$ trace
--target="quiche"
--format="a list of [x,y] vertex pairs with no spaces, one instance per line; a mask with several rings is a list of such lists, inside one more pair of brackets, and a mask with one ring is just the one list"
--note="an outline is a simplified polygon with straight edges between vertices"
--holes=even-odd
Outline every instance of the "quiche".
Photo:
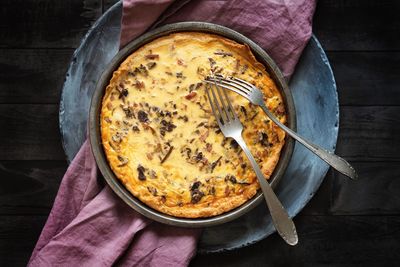
[[[114,72],[103,97],[100,118],[101,135],[103,148],[110,167],[123,185],[138,199],[157,211],[177,217],[194,218],[215,216],[231,210],[241,205],[254,196],[259,188],[259,184],[247,158],[234,140],[223,136],[213,115],[206,95],[204,78],[211,74],[217,74],[237,77],[252,83],[262,90],[268,107],[282,123],[286,122],[285,108],[281,94],[262,64],[258,62],[247,45],[241,44],[217,35],[197,32],[179,32],[158,38],[144,45],[126,58]],[[229,91],[228,94],[237,113],[244,126],[243,137],[264,173],[266,180],[270,177],[279,159],[285,140],[285,133],[269,120],[259,107],[253,105],[241,96]]]

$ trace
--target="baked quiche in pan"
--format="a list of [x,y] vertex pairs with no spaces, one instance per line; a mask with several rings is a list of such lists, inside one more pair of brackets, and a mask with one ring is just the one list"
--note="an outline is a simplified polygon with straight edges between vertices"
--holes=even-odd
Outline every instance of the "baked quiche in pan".
[[[106,89],[102,102],[100,122],[102,143],[109,165],[117,177],[133,195],[149,206],[163,213],[178,217],[195,218],[214,216],[236,208],[254,196],[259,187],[256,177],[246,157],[236,142],[223,136],[211,111],[202,80],[211,73],[238,77],[256,85],[264,93],[266,105],[282,122],[286,122],[286,112],[282,96],[262,64],[258,62],[247,46],[213,34],[194,32],[180,32],[161,37],[143,46],[126,58],[114,73]],[[232,91],[228,93],[244,127],[243,137],[259,164],[266,178],[270,177],[279,159],[285,140],[285,133],[274,124],[260,109]]]

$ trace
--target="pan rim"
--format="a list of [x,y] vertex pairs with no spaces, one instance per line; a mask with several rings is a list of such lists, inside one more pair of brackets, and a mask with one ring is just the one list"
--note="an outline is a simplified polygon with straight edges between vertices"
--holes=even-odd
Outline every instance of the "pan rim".
[[[204,227],[217,225],[231,221],[243,215],[262,202],[263,196],[260,191],[251,199],[246,202],[242,205],[232,210],[216,216],[211,217],[191,219],[171,216],[157,211],[149,207],[131,194],[119,181],[109,166],[102,147],[100,131],[100,111],[102,99],[106,87],[113,73],[126,58],[128,56],[140,47],[149,42],[162,36],[177,32],[185,32],[192,31],[216,34],[233,40],[240,43],[244,43],[248,45],[257,59],[264,65],[280,91],[285,102],[288,118],[288,126],[292,129],[296,130],[296,113],[292,95],[284,78],[283,75],[275,63],[267,53],[259,46],[251,40],[243,35],[233,30],[223,26],[215,24],[203,22],[178,22],[180,23],[169,24],[155,29],[140,36],[129,43],[115,55],[111,62],[107,65],[96,85],[96,87],[91,100],[89,114],[89,138],[92,151],[98,167],[103,176],[108,184],[117,195],[127,204],[136,211],[145,216],[158,222],[176,226],[187,227]],[[294,148],[294,141],[286,135],[286,141],[281,153],[278,163],[270,179],[272,187],[276,187],[284,173],[290,161]]]

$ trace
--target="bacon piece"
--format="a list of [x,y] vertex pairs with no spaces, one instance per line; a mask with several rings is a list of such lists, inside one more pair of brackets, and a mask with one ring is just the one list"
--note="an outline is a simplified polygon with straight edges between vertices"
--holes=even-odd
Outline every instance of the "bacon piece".
[[145,58],[151,60],[159,59],[159,55],[157,54],[147,54],[149,55],[145,55]]
[[184,97],[188,100],[191,100],[197,96],[197,93],[194,91],[191,92]]

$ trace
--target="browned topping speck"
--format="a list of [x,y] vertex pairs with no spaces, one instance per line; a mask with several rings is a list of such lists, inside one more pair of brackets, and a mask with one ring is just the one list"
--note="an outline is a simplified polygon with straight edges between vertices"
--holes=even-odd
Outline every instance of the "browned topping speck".
[[189,87],[189,92],[193,92],[191,91],[195,90],[199,89],[202,85],[203,83],[200,82],[195,84],[190,84]]
[[229,56],[233,56],[233,54],[228,52],[222,51],[217,51],[213,53],[216,55],[220,55],[224,57]]
[[120,162],[122,162],[117,166],[120,167],[127,165],[128,161],[129,161],[128,158],[118,155],[117,157]]
[[176,127],[176,125],[175,125],[171,122],[165,120],[161,120],[161,122],[160,122],[162,126],[160,128],[160,132],[163,136],[165,133],[166,132],[172,132]]
[[191,203],[193,203],[194,204],[199,202],[204,195],[204,193],[203,192],[199,190],[199,188],[201,184],[201,182],[197,181],[195,182],[194,182],[190,188],[191,196]]
[[146,67],[142,64],[140,64],[140,66],[136,68],[134,72],[137,73],[139,73],[146,77],[147,77],[148,73],[148,71]]
[[148,185],[147,189],[153,196],[157,196],[157,189],[153,187],[149,186]]
[[115,151],[119,151],[119,148],[115,146],[113,142],[109,141],[108,143],[113,150]]
[[134,125],[132,128],[133,131],[136,132],[140,132],[140,130],[138,126]]
[[120,92],[119,97],[120,99],[124,97],[128,96],[128,90],[125,88],[123,88]]
[[171,153],[174,147],[172,146],[170,146],[168,151],[165,156],[161,159],[161,165],[163,163],[167,160]]
[[247,112],[245,107],[244,106],[240,106],[240,111],[245,115],[243,116],[247,117]]
[[228,175],[225,177],[225,181],[230,181],[231,183],[236,184],[237,182],[236,177],[233,175]]
[[201,161],[203,158],[203,153],[202,152],[198,152],[195,157],[196,162],[197,161]]
[[243,74],[247,71],[248,67],[248,65],[243,65],[241,70],[241,74]]
[[237,142],[233,139],[232,139],[230,143],[230,145],[233,149],[237,150],[235,149],[238,149],[239,146]]
[[264,132],[259,132],[258,135],[259,137],[259,141],[261,145],[265,146],[269,146],[268,137],[268,135]]
[[188,100],[190,100],[194,99],[197,95],[198,94],[194,91],[191,92],[184,97]]
[[156,66],[156,62],[150,62],[146,64],[146,65],[149,70],[154,68]]
[[120,143],[122,141],[120,133],[117,133],[112,136],[112,141],[116,143]]
[[215,168],[218,164],[222,158],[222,156],[220,156],[217,160],[211,163],[211,174]]
[[186,66],[186,65],[182,59],[177,59],[177,64],[182,66]]
[[139,110],[138,114],[138,118],[140,122],[147,122],[149,121],[148,116],[148,114],[142,110]]
[[144,82],[137,80],[134,85],[137,89],[141,89],[145,88],[145,86]]
[[188,118],[185,114],[184,116],[179,116],[178,119],[182,119],[184,122],[188,122]]
[[139,164],[137,168],[138,174],[138,176],[139,180],[143,181],[147,179],[146,178],[144,171],[145,173],[145,168]]
[[257,113],[256,111],[250,119],[251,120],[253,120],[258,114],[258,110]]
[[211,68],[212,67],[216,64],[216,61],[212,58],[208,58]]
[[127,118],[131,118],[135,116],[134,115],[133,108],[131,107],[124,107],[122,108]]
[[149,54],[145,56],[146,59],[151,60],[159,59],[159,55],[157,54]]
[[276,108],[275,112],[279,115],[284,115],[285,111],[284,107],[281,105],[280,105]]

